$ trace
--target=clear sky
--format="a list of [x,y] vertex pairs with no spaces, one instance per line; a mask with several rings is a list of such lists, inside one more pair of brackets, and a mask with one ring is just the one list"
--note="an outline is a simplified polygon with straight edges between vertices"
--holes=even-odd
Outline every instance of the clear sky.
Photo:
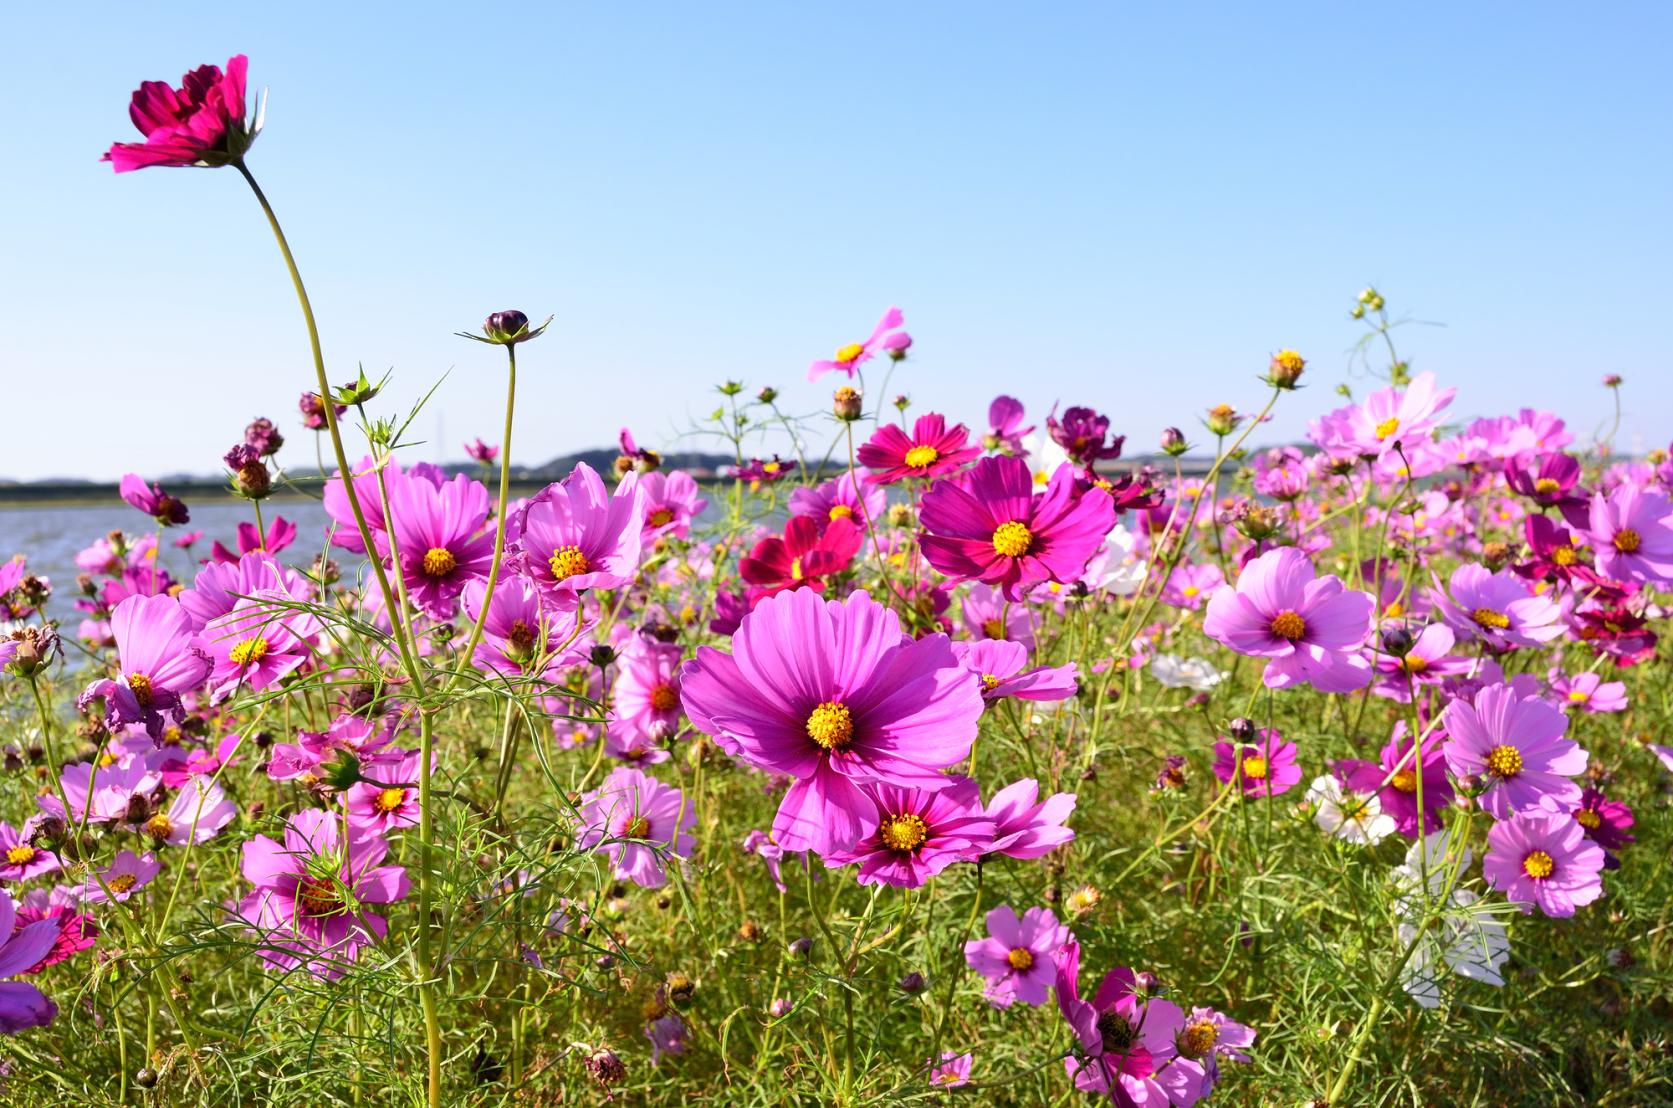
[[887,305],[901,305],[918,345],[891,387],[974,424],[1001,390],[1019,395],[1038,416],[1056,400],[1105,407],[1139,450],[1219,401],[1254,407],[1268,353],[1292,345],[1311,358],[1310,389],[1282,407],[1269,438],[1295,438],[1347,376],[1353,294],[1374,282],[1397,309],[1445,326],[1407,330],[1411,362],[1458,386],[1461,416],[1550,406],[1586,435],[1609,414],[1602,373],[1627,377],[1624,447],[1664,445],[1673,431],[1667,266],[1673,255],[1673,5],[1631,4],[634,3],[380,6],[333,4],[24,5],[9,13],[0,56],[13,94],[0,123],[0,377],[10,416],[0,437],[0,476],[211,473],[250,416],[272,415],[312,458],[294,403],[313,378],[295,302],[259,212],[234,171],[153,169],[117,177],[96,159],[110,142],[133,138],[125,107],[135,85],[247,52],[252,84],[271,88],[267,125],[250,161],[286,223],[314,297],[334,378],[395,366],[394,408],[453,370],[438,394],[429,457],[460,458],[465,437],[497,439],[503,374],[499,351],[451,337],[499,307],[557,316],[549,335],[525,350],[517,454],[530,461],[609,442],[623,423],[661,446],[713,404],[712,383],[729,376],[782,388],[793,411],[822,409],[832,383],[806,384],[806,363],[866,334]]

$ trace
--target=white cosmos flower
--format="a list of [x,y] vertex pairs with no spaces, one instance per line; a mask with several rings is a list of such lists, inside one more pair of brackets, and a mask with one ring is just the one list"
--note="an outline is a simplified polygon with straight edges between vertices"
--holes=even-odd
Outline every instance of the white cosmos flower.
[[[1447,905],[1419,942],[1401,975],[1403,988],[1423,1007],[1434,1008],[1441,1003],[1440,980],[1449,972],[1498,988],[1504,984],[1500,968],[1509,956],[1510,946],[1503,920],[1471,890],[1455,887]],[[1445,892],[1454,869],[1467,870],[1473,857],[1467,847],[1453,848],[1444,829],[1428,835],[1421,845],[1413,843],[1403,864],[1394,868],[1391,879],[1399,893],[1397,908],[1403,918],[1397,930],[1399,942],[1409,946],[1416,938],[1424,905],[1417,894],[1422,885],[1422,867],[1427,864],[1431,902]]]
[[1374,845],[1396,831],[1393,816],[1382,812],[1380,802],[1375,793],[1363,794],[1344,789],[1335,776],[1327,774],[1316,778],[1309,787],[1305,798],[1315,807],[1314,821],[1322,831],[1348,842]]
[[1071,462],[1066,450],[1047,434],[1036,432],[1024,437],[1023,444],[1028,456],[1036,493],[1042,492],[1060,466]]
[[1149,667],[1152,674],[1160,683],[1169,688],[1190,688],[1198,692],[1207,692],[1219,684],[1226,676],[1206,660],[1198,658],[1183,659],[1174,654],[1158,654],[1152,660]]
[[1101,590],[1116,596],[1129,597],[1138,591],[1147,574],[1146,562],[1136,554],[1136,537],[1118,522],[1109,533],[1099,551],[1093,555],[1082,581],[1092,590]]

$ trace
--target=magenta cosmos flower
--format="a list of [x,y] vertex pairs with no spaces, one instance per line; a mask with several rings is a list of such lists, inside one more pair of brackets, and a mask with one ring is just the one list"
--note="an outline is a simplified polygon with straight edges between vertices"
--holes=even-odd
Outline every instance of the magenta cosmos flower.
[[1023,860],[1039,858],[1075,838],[1075,832],[1064,825],[1075,809],[1077,796],[1070,793],[1055,793],[1043,801],[1038,800],[1038,782],[1032,778],[1024,778],[1002,789],[991,798],[985,809],[986,815],[995,823],[994,838],[987,852]]
[[1248,797],[1282,795],[1300,782],[1302,773],[1297,761],[1296,743],[1283,741],[1279,731],[1261,728],[1259,734],[1260,741],[1235,747],[1229,742],[1217,742],[1214,747],[1215,759],[1212,771],[1223,784],[1238,779],[1241,769],[1241,790]]
[[[1382,749],[1377,763],[1347,758],[1338,763],[1336,772],[1346,786],[1357,793],[1377,795],[1382,811],[1394,818],[1396,832],[1409,838],[1417,838],[1417,791],[1419,776],[1413,744],[1407,739],[1405,721],[1397,721],[1389,741]],[[1452,803],[1454,793],[1446,772],[1445,754],[1440,739],[1429,739],[1424,745],[1421,775],[1423,792],[1424,834],[1439,830],[1442,825],[1439,813]]]
[[[1081,1000],[1078,990],[1080,944],[1071,937],[1058,954],[1055,965],[1055,987],[1059,1009],[1075,1034],[1080,1049],[1064,1062],[1078,1089],[1103,1093],[1118,1105],[1158,1105],[1193,1102],[1202,1081],[1200,1067],[1193,1073],[1173,1065],[1178,1056],[1177,1039],[1185,1025],[1184,1013],[1174,1003],[1160,998],[1142,999],[1137,995],[1135,973],[1124,966],[1107,972],[1091,1000]],[[1185,1099],[1171,1099],[1170,1090],[1185,1095]]]
[[1443,752],[1454,775],[1483,777],[1488,785],[1477,802],[1496,819],[1502,820],[1517,812],[1542,812],[1567,815],[1581,800],[1581,789],[1570,778],[1586,771],[1588,752],[1564,736],[1568,720],[1562,711],[1536,695],[1521,696],[1509,685],[1499,684],[1479,690],[1472,703],[1454,699],[1442,712],[1448,737]]
[[789,500],[790,515],[810,517],[823,532],[827,525],[838,520],[847,520],[863,528],[882,519],[887,512],[887,494],[879,487],[863,482],[855,472],[848,472],[814,487],[800,487],[792,491]]
[[618,743],[627,748],[663,742],[677,734],[682,719],[680,673],[683,651],[678,644],[663,644],[642,636],[620,654],[620,669],[613,690],[609,728]]
[[210,681],[212,699],[219,701],[239,691],[259,691],[270,687],[306,663],[313,653],[312,641],[324,626],[310,613],[292,606],[297,602],[287,593],[272,589],[238,601],[229,613],[211,620],[193,642],[212,661]]
[[[472,664],[479,670],[507,677],[536,676],[556,682],[562,670],[585,660],[592,644],[583,634],[590,624],[584,622],[573,597],[547,597],[533,582],[519,575],[501,578],[490,601],[482,639],[472,655]],[[475,579],[467,584],[462,594],[463,608],[471,620],[478,618],[486,591],[486,579]]]
[[1673,583],[1673,505],[1662,491],[1622,484],[1607,495],[1593,494],[1590,507],[1588,538],[1597,553],[1597,569],[1612,579],[1665,586]]
[[647,539],[665,536],[685,538],[689,533],[691,523],[707,508],[707,500],[700,495],[696,480],[688,473],[678,470],[670,472],[654,471],[643,475],[639,482],[645,500],[644,535]]
[[549,485],[526,504],[519,516],[518,538],[512,546],[514,564],[550,596],[567,600],[586,588],[617,588],[630,583],[637,573],[646,503],[635,472],[625,476],[612,496],[595,470],[580,462],[562,482]]
[[943,416],[937,413],[930,413],[918,418],[910,435],[893,424],[883,425],[857,450],[857,462],[873,471],[866,479],[873,484],[891,484],[911,478],[927,479],[953,472],[981,454],[980,448],[970,444],[967,428],[960,423],[949,429]]
[[1071,936],[1069,931],[1047,907],[1029,908],[1020,919],[1009,905],[1001,905],[987,913],[988,938],[965,942],[964,953],[970,967],[989,980],[983,995],[996,1007],[1007,1008],[1017,999],[1028,1005],[1044,1004],[1055,979],[1054,957]]
[[110,162],[117,173],[153,166],[221,166],[239,161],[260,129],[260,119],[245,121],[247,56],[237,55],[228,60],[225,72],[213,65],[204,65],[184,75],[178,89],[160,81],[145,81],[133,94],[129,112],[132,122],[146,139],[141,143],[115,143],[100,160]]
[[485,443],[482,439],[478,438],[464,444],[464,449],[468,457],[484,465],[492,465],[498,458],[500,451],[500,447]]
[[803,588],[763,600],[742,622],[732,640],[732,654],[701,646],[682,673],[682,698],[688,717],[732,755],[755,767],[797,779],[781,803],[772,831],[785,849],[826,851],[850,847],[879,828],[876,807],[860,785],[885,784],[935,790],[952,783],[940,771],[968,757],[984,706],[977,684],[957,661],[945,636],[937,634],[914,641],[903,633],[897,616],[861,590],[844,601],[828,601]]
[[1571,815],[1583,829],[1587,837],[1605,850],[1605,869],[1618,869],[1620,864],[1613,853],[1638,840],[1628,830],[1636,823],[1631,807],[1623,802],[1608,799],[1600,790],[1588,787],[1583,792],[1580,804]]
[[148,486],[140,476],[129,473],[122,478],[119,487],[120,494],[125,501],[137,509],[152,517],[162,526],[184,525],[189,522],[189,512],[184,502],[165,492],[160,485],[154,484]]
[[242,874],[255,886],[237,907],[238,920],[261,934],[260,957],[279,970],[303,967],[316,976],[335,979],[356,959],[361,948],[381,940],[388,929],[384,918],[369,909],[405,898],[410,885],[403,867],[383,864],[389,849],[385,840],[350,827],[346,841],[341,835],[339,821],[329,812],[311,808],[290,816],[281,843],[259,834],[242,847]]
[[344,797],[344,805],[350,827],[366,833],[387,834],[418,826],[421,810],[418,783],[422,755],[417,751],[391,751],[370,765],[362,767],[363,777],[348,789]]
[[[0,978],[13,977],[41,963],[52,951],[59,938],[61,927],[57,919],[41,919],[17,928],[17,908],[10,894],[0,888]],[[57,1006],[36,987],[25,982],[0,981],[0,1033],[13,1034],[26,1029],[51,1023],[57,1013]]]
[[970,1051],[962,1054],[952,1051],[943,1051],[939,1065],[930,1066],[928,1077],[929,1085],[939,1088],[952,1088],[961,1087],[968,1084],[973,1061],[973,1055]]
[[667,856],[688,857],[696,842],[687,832],[695,823],[695,814],[680,789],[664,784],[633,767],[620,767],[611,772],[600,787],[582,798],[577,845],[604,853],[613,863],[615,878],[649,888],[661,887],[667,880],[662,861]]
[[1592,903],[1602,895],[1601,873],[1606,860],[1603,848],[1588,840],[1582,826],[1570,816],[1520,813],[1495,824],[1488,832],[1488,851],[1483,862],[1483,874],[1489,886],[1499,890],[1527,913],[1536,905],[1547,917],[1573,916],[1577,907]]
[[1480,639],[1490,650],[1503,651],[1516,647],[1537,646],[1561,636],[1564,632],[1559,606],[1548,597],[1534,594],[1527,585],[1508,571],[1492,573],[1482,565],[1470,563],[1458,567],[1451,575],[1448,589],[1443,590],[1436,578],[1432,595],[1436,608],[1449,626],[1464,639]]
[[60,869],[60,861],[53,852],[35,847],[30,841],[35,829],[31,821],[26,821],[21,832],[8,823],[0,820],[0,880],[21,882]]
[[1295,548],[1282,547],[1263,554],[1244,567],[1235,586],[1222,587],[1209,599],[1203,631],[1239,654],[1269,658],[1263,678],[1268,688],[1286,688],[1306,682],[1323,692],[1348,692],[1365,686],[1371,678],[1371,666],[1359,650],[1370,627],[1374,600],[1366,593],[1347,590],[1336,576],[1317,577],[1307,556]]
[[979,640],[974,642],[954,642],[953,647],[955,655],[968,671],[980,680],[984,700],[993,701],[1011,697],[1039,701],[1057,701],[1073,697],[1078,689],[1077,668],[1073,662],[1060,666],[1038,666],[1028,669],[1028,648],[1020,643],[998,640]]
[[1000,395],[991,402],[988,413],[990,429],[981,442],[985,450],[1016,456],[1026,455],[1027,451],[1023,444],[1023,437],[1034,431],[1034,425],[1021,426],[1025,411],[1023,403],[1007,395]]
[[920,540],[925,559],[949,577],[977,580],[1002,587],[1009,598],[1019,600],[1026,589],[1042,582],[1072,583],[1080,577],[1114,525],[1114,508],[1108,491],[1095,487],[1080,492],[1071,466],[1059,466],[1043,495],[1036,496],[1031,471],[1022,459],[1002,456],[984,458],[962,479],[937,483],[923,497],[921,517],[926,532]]
[[904,321],[903,313],[896,307],[890,307],[865,341],[842,346],[831,359],[813,361],[809,367],[807,380],[814,381],[831,371],[843,371],[852,379],[858,366],[874,357],[877,351],[883,348],[890,332],[900,327]]
[[211,666],[195,645],[191,620],[177,599],[168,595],[130,597],[122,601],[111,615],[111,628],[117,647],[119,676],[94,681],[82,692],[77,705],[84,710],[94,698],[104,698],[106,727],[115,732],[131,724],[143,724],[152,738],[160,738],[165,726],[181,721],[181,695],[200,687]]
[[942,777],[943,786],[934,791],[890,785],[870,786],[862,789],[875,806],[875,830],[850,848],[823,851],[825,864],[832,869],[858,862],[858,884],[880,884],[916,889],[955,862],[975,862],[991,847],[995,826],[981,807],[978,787],[970,777]]
[[456,614],[458,597],[468,582],[488,575],[493,555],[494,537],[483,530],[488,518],[489,498],[484,485],[461,474],[441,486],[410,475],[394,481],[387,494],[392,518],[394,547],[399,553],[399,566],[411,605],[433,618],[446,621]]

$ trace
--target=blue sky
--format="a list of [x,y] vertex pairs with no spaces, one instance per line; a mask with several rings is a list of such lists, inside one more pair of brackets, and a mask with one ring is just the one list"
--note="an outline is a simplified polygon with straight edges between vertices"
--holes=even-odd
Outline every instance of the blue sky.
[[974,423],[997,391],[1016,393],[1039,416],[1057,399],[1107,408],[1138,449],[1219,401],[1254,407],[1267,354],[1292,345],[1311,358],[1310,389],[1285,402],[1269,438],[1294,438],[1348,375],[1352,296],[1374,282],[1397,310],[1445,325],[1406,331],[1410,360],[1458,386],[1460,415],[1551,406],[1586,435],[1609,414],[1602,373],[1627,377],[1624,447],[1663,445],[1673,430],[1665,268],[1673,250],[1673,88],[1664,65],[1673,7],[1641,5],[617,4],[503,6],[296,4],[20,8],[0,49],[13,90],[31,90],[0,122],[9,164],[0,182],[0,378],[17,401],[0,442],[0,477],[211,471],[252,415],[273,415],[312,460],[293,405],[312,379],[301,321],[260,213],[233,171],[152,170],[116,177],[96,159],[109,142],[131,138],[125,105],[135,84],[245,51],[253,84],[271,88],[268,121],[250,162],[286,222],[315,300],[334,377],[395,366],[389,407],[404,406],[451,367],[422,430],[426,457],[459,458],[465,437],[497,439],[503,375],[498,351],[451,337],[499,307],[558,318],[524,357],[517,454],[531,461],[610,441],[622,423],[662,446],[713,404],[712,383],[729,376],[781,388],[794,411],[822,408],[830,386],[805,383],[806,362],[867,333],[886,305],[901,305],[918,346],[890,389]]

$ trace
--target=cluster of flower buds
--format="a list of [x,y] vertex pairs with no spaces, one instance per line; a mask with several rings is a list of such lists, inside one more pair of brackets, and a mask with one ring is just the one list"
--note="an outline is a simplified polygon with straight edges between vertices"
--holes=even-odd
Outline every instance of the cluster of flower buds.
[[236,494],[249,500],[260,500],[270,495],[272,490],[271,476],[258,448],[248,443],[239,443],[227,451],[223,458],[225,464],[232,472],[231,487]]

